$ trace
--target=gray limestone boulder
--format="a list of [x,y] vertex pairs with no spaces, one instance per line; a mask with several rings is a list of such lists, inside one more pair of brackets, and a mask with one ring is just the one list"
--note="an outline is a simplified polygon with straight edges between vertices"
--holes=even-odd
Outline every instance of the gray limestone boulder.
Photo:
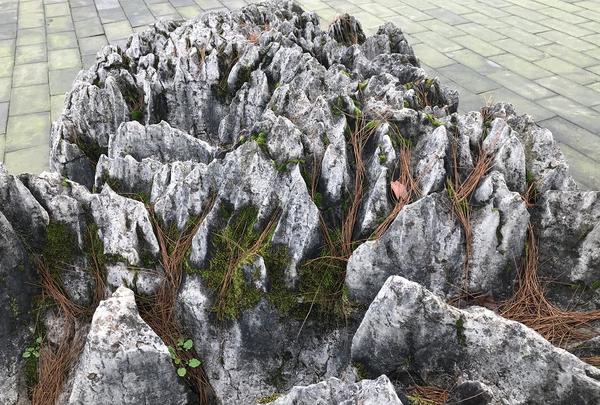
[[82,354],[74,371],[72,389],[68,398],[68,404],[138,404],[142,403],[163,404],[184,404],[193,403],[189,390],[185,384],[176,374],[168,349],[156,334],[139,316],[136,305],[133,292],[124,287],[119,287],[111,297],[101,302],[94,314]]
[[362,380],[356,383],[348,383],[333,377],[327,380],[307,386],[301,386],[293,387],[291,391],[283,396],[278,398],[274,401],[269,403],[273,405],[303,405],[322,404],[349,405],[353,404],[374,405],[386,404],[391,405],[403,405],[398,397],[390,380],[384,374],[375,380]]
[[352,360],[360,363],[368,375],[394,373],[399,376],[403,374],[415,374],[429,384],[450,388],[467,380],[478,381],[488,388],[493,397],[491,403],[506,404],[529,404],[563,403],[594,404],[600,401],[600,370],[588,365],[564,350],[556,348],[534,331],[519,323],[507,320],[484,308],[474,307],[463,310],[452,307],[421,285],[398,276],[389,278],[369,307],[352,341]]

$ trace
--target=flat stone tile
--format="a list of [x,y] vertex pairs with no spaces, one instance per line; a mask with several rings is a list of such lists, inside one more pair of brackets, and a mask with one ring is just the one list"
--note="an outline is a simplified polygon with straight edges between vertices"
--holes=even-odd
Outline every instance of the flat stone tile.
[[440,52],[444,53],[457,50],[462,49],[462,46],[452,41],[445,38],[439,34],[431,31],[426,31],[428,32],[423,32],[414,34],[413,37],[418,39],[422,42],[430,46]]
[[[192,6],[197,5],[194,0],[170,0],[170,3],[175,7],[178,9],[178,8],[188,6]],[[354,11],[355,11],[355,9],[351,10]]]
[[578,84],[589,84],[598,81],[600,78],[598,75],[571,64],[561,59],[555,57],[552,57],[533,62],[537,65]]
[[[6,126],[8,118],[8,113],[9,103],[7,102],[3,102],[5,103],[0,103],[0,134],[5,134],[6,132]],[[2,155],[2,151],[0,151],[0,155]],[[3,137],[2,136],[3,142],[5,137]],[[3,147],[4,145],[4,141],[2,146]]]
[[502,49],[507,52],[518,56],[526,60],[531,61],[535,61],[545,57],[546,56],[543,52],[539,50],[512,39],[506,39],[502,40],[496,41],[495,40],[494,45]]
[[94,6],[94,0],[69,0],[71,7]]
[[[149,9],[145,8],[140,8],[142,9],[137,10],[133,13],[126,13],[128,19],[132,27],[148,26],[157,20],[152,14]],[[166,16],[161,16],[161,18],[165,18]]]
[[13,23],[17,23],[18,18],[18,14],[17,10],[9,10],[5,11],[0,11],[0,22],[1,20],[4,24]]
[[557,31],[576,37],[583,37],[588,36],[594,34],[594,32],[577,26],[573,24],[563,21],[555,19],[549,19],[545,20],[537,21],[541,24],[549,27]]
[[517,1],[516,4],[503,8],[503,10],[512,14],[528,20],[535,21],[542,19],[548,18],[549,16],[539,13],[541,12],[536,11],[523,7]]
[[66,95],[64,94],[59,94],[55,95],[51,95],[51,121],[53,122],[57,120],[60,116],[62,113],[64,109],[64,103]]
[[111,23],[104,25],[105,34],[107,39],[111,43],[116,40],[126,38],[133,33],[132,29],[130,25],[127,21],[123,21],[119,22]]
[[444,9],[434,9],[430,10],[427,10],[426,13],[427,14],[450,25],[455,25],[468,23],[469,21],[460,15]]
[[[369,2],[364,4],[359,5],[359,7],[368,12],[381,18],[385,18],[390,17],[397,14],[396,12],[388,7],[374,2]],[[230,7],[230,1],[224,2]]]
[[14,68],[13,75],[13,81],[12,83],[13,87],[20,87],[44,84],[48,84],[48,64],[45,62],[39,62],[30,64],[18,65]]
[[539,124],[552,131],[554,138],[560,142],[569,146],[590,158],[600,163],[600,136],[590,132],[560,117],[554,117]]
[[11,90],[12,86],[12,81],[10,77],[3,77],[5,78],[0,78],[0,102],[8,102],[10,99]]
[[523,44],[525,44],[531,47],[538,48],[541,46],[552,44],[552,41],[549,40],[536,34],[532,34],[524,30],[513,26],[507,28],[502,30],[502,33],[508,37]]
[[45,27],[35,27],[37,28],[24,29],[18,30],[17,35],[17,41],[16,45],[19,46],[29,45],[40,44],[45,42]]
[[19,4],[19,12],[22,13],[42,12],[44,11],[42,2],[40,1],[20,1]]
[[[553,43],[545,46],[540,47],[540,50],[552,56],[561,58],[564,60],[566,60],[575,65],[583,68],[595,65],[600,63],[600,59],[590,56],[582,52],[578,52],[571,49],[562,45]],[[598,55],[600,58],[600,47],[599,49]]]
[[476,94],[479,94],[500,87],[498,83],[483,76],[469,68],[459,64],[455,64],[437,69],[444,75],[460,85],[464,88]]
[[67,93],[72,87],[73,81],[81,69],[77,68],[75,69],[69,69],[53,70],[49,72],[49,78],[50,96]]
[[560,148],[564,155],[569,166],[569,171],[573,177],[580,185],[585,190],[600,190],[600,175],[598,171],[598,162],[594,161],[576,150],[565,144],[559,143]]
[[68,2],[63,2],[65,3],[59,3],[49,4],[45,5],[45,13],[46,17],[50,17],[63,16],[70,15],[70,8]]
[[71,9],[72,20],[75,22],[93,18],[98,16],[97,10],[96,10],[95,6],[85,6],[81,7],[75,7]]
[[119,6],[118,8],[107,9],[98,11],[98,14],[103,24],[111,23],[126,20],[127,18],[125,14]]
[[450,25],[438,20],[430,20],[426,22],[428,30],[435,32],[448,38],[465,35],[463,31],[457,27],[459,26],[454,26]]
[[594,49],[598,47],[588,42],[564,33],[552,30],[540,33],[539,35],[545,38],[555,42],[559,44],[577,51],[584,51]]
[[9,77],[12,75],[13,68],[14,64],[14,59],[11,57],[6,57],[4,58],[0,58],[0,78]]
[[21,46],[16,48],[16,56],[15,61],[17,65],[21,64],[25,64],[37,62],[45,62],[47,59],[46,48],[45,44],[36,44],[34,45]]
[[0,134],[0,163],[4,163],[5,147],[5,142],[6,137],[4,134]]
[[454,61],[443,54],[432,48],[428,45],[422,44],[416,44],[413,48],[419,60],[432,67],[437,69],[455,63]]
[[500,18],[501,21],[522,29],[528,32],[533,34],[545,32],[549,31],[550,29],[549,27],[535,23],[535,22],[520,17],[515,15],[512,15],[508,17]]
[[72,20],[70,16],[59,16],[55,17],[50,17],[46,19],[46,29],[48,33],[53,33],[57,32],[70,31],[74,30],[74,26]]
[[464,36],[451,38],[452,40],[461,45],[485,57],[489,57],[495,55],[503,53],[504,51],[476,37],[469,35]]
[[548,119],[556,115],[556,113],[547,109],[542,107],[543,103],[537,103],[520,96],[513,92],[504,88],[500,88],[481,94],[485,99],[492,103],[503,102],[507,102],[513,104],[517,109],[520,114],[529,114],[537,121]]
[[595,133],[598,129],[598,112],[563,96],[557,96],[541,100],[540,103],[546,108],[554,112],[559,116],[591,132]]
[[49,69],[52,70],[56,70],[74,68],[81,69],[81,61],[79,51],[76,47],[71,49],[65,49],[49,51],[48,55]]
[[177,11],[182,17],[187,19],[191,19],[202,13],[202,9],[199,6],[195,5],[187,5],[189,6],[177,7]]
[[490,57],[491,60],[522,76],[532,80],[550,76],[554,75],[540,67],[522,59],[514,55],[505,54]]
[[6,152],[5,157],[5,166],[10,173],[17,174],[27,173],[38,174],[49,169],[49,154],[50,150],[49,145],[46,144],[11,152]]
[[33,86],[12,88],[10,103],[10,107],[9,111],[11,116],[49,111],[50,110],[49,97],[49,89],[48,85],[37,85]]
[[17,27],[17,23],[8,23],[4,24],[0,24],[0,40],[5,39],[12,39],[16,38]]
[[64,32],[48,34],[47,39],[47,44],[48,50],[52,50],[72,48],[77,48],[78,44],[77,38],[74,31],[66,31]]
[[100,35],[104,34],[104,30],[101,22],[98,17],[95,17],[90,19],[79,21],[74,23],[76,33],[78,38],[82,38]]
[[468,49],[462,49],[455,51],[446,53],[446,57],[447,56],[464,65],[472,69],[481,74],[487,74],[499,71],[503,69],[503,67],[493,61],[478,54]]
[[44,12],[32,12],[30,13],[20,13],[18,20],[19,29],[23,29],[30,28],[40,27],[44,26]]
[[5,57],[10,57],[14,56],[15,52],[15,42],[17,42],[13,39],[10,39],[6,40],[0,40],[0,58]]
[[492,30],[477,23],[469,23],[467,24],[463,24],[458,27],[464,32],[481,40],[489,42],[493,42],[501,40],[506,38],[502,29],[502,33]]
[[588,20],[585,18],[577,15],[572,12],[568,12],[552,7],[547,8],[539,9],[539,13],[557,20],[563,21],[563,22],[575,25],[587,22]]
[[428,28],[421,24],[413,21],[408,18],[404,16],[396,15],[387,19],[391,22],[402,29],[403,33],[412,34],[420,32],[428,31]]
[[6,137],[6,150],[8,152],[40,145],[48,145],[49,141],[50,125],[50,112],[42,112],[44,113],[31,114],[16,116],[9,116],[8,121]]
[[[401,6],[392,7],[390,8],[398,14],[409,18],[414,21],[421,21],[430,20],[433,18],[429,15],[425,13],[426,9],[420,7],[422,11],[409,5],[399,5]],[[434,6],[429,9],[436,9],[438,6]]]
[[600,94],[586,87],[570,82],[567,79],[557,76],[550,77],[536,80],[537,83],[553,91],[558,94],[569,98],[584,105],[591,106],[600,105]]
[[84,55],[94,55],[103,47],[109,43],[104,35],[100,35],[98,36],[88,37],[81,41],[79,48],[83,56]]
[[532,100],[551,97],[557,95],[555,93],[529,79],[523,77],[510,71],[499,71],[488,74],[487,77],[495,81],[504,87],[523,97]]

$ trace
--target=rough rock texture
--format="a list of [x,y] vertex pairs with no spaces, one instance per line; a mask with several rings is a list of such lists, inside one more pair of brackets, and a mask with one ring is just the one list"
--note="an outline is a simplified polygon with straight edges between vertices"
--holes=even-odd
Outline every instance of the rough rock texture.
[[353,339],[352,346],[352,360],[361,363],[369,375],[415,373],[427,381],[440,383],[474,381],[481,383],[492,395],[491,403],[522,404],[568,403],[593,404],[600,401],[600,370],[584,363],[573,355],[552,345],[535,332],[519,323],[502,318],[487,309],[476,307],[460,310],[449,305],[419,284],[398,276],[389,278],[369,307]]
[[[68,400],[68,404],[104,404],[108,403],[129,404],[139,404],[142,399],[144,403],[163,404],[175,404],[190,403],[191,397],[184,383],[178,378],[172,365],[168,349],[152,329],[138,315],[133,292],[125,287],[119,287],[110,298],[100,303],[94,314],[84,348],[74,373],[73,386]],[[156,389],[159,383],[162,389]]]
[[348,383],[333,377],[329,379],[316,384],[302,387],[293,387],[288,394],[270,403],[274,405],[313,404],[332,404],[347,405],[359,403],[365,405],[376,405],[381,404],[398,405],[402,405],[389,379],[384,374],[375,380],[363,380],[357,383]]
[[[163,344],[137,314],[131,291],[145,306],[166,279],[165,269],[177,272],[174,308],[185,338],[190,337],[219,403],[249,403],[293,390],[279,401],[392,403],[408,396],[404,371],[410,371],[421,384],[452,388],[449,401],[461,402],[474,396],[483,403],[551,403],[572,397],[577,404],[597,401],[597,372],[525,327],[481,309],[456,310],[441,300],[471,304],[466,298],[483,297],[496,306],[516,291],[520,265],[528,251],[527,228],[532,226],[539,241],[539,278],[557,282],[546,285],[547,297],[557,305],[593,309],[599,308],[600,210],[596,192],[580,192],[551,133],[504,103],[459,115],[457,93],[425,74],[400,28],[388,23],[368,38],[355,18],[343,15],[327,28],[320,28],[318,16],[286,1],[249,6],[234,12],[208,12],[188,22],[160,22],[130,38],[124,49],[108,46],[99,52],[95,65],[78,75],[61,116],[52,126],[51,172],[14,177],[0,167],[0,282],[0,341],[1,403],[13,404],[26,397],[20,354],[40,330],[31,317],[31,310],[43,311],[50,344],[60,335],[61,316],[34,303],[38,283],[34,263],[48,263],[66,298],[86,309],[98,301],[94,294],[103,283],[114,296],[97,308],[83,355],[66,385],[73,402],[94,402],[105,391],[115,403],[193,402],[175,374]],[[248,256],[230,257],[250,234],[260,234],[273,221],[261,246]],[[470,183],[476,164],[489,155],[491,165],[457,203],[455,186]],[[361,371],[352,358],[362,361],[375,381],[354,382]],[[224,318],[218,309],[232,294],[234,309]],[[248,212],[256,215],[232,233],[237,218]],[[182,232],[190,243],[186,252],[175,251]],[[573,344],[572,350],[587,356],[597,353]],[[166,257],[179,257],[179,266],[164,266]],[[393,396],[384,373],[390,378],[399,397]],[[417,359],[410,368],[401,359]]]

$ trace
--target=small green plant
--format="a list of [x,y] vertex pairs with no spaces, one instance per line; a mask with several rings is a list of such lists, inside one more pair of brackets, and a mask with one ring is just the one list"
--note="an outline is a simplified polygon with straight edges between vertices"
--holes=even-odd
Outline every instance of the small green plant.
[[257,400],[257,404],[267,404],[273,402],[279,398],[280,396],[281,398],[281,394],[277,393],[273,393],[269,395],[261,398]]
[[437,127],[445,125],[440,121],[432,114],[425,114],[425,117],[430,124],[434,127]]
[[465,346],[466,344],[465,328],[464,325],[465,320],[463,316],[461,315],[456,321],[455,323],[457,338],[460,345]]
[[380,153],[378,157],[379,157],[379,163],[383,165],[384,164],[387,162],[387,155],[384,153]]
[[31,358],[38,359],[40,356],[40,348],[42,341],[42,337],[40,336],[38,337],[37,337],[32,345],[26,348],[22,355],[22,357],[27,359]]
[[168,350],[171,358],[173,362],[177,368],[177,372],[178,376],[183,377],[187,375],[188,368],[196,368],[201,365],[201,361],[194,357],[188,358],[187,360],[181,357],[180,354],[189,353],[193,348],[193,341],[190,339],[179,338],[175,349],[173,346],[168,346]]

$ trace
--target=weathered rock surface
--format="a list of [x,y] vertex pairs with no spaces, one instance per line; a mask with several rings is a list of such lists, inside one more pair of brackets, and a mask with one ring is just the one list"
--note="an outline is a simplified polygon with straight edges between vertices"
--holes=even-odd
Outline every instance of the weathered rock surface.
[[329,379],[316,384],[302,387],[295,387],[287,394],[270,403],[274,405],[330,404],[347,405],[359,403],[359,404],[370,405],[386,404],[393,405],[402,405],[389,379],[384,374],[375,380],[362,380],[357,383],[348,383],[333,377]]
[[436,382],[441,386],[449,386],[469,380],[480,382],[491,391],[493,398],[489,403],[524,404],[567,403],[593,404],[600,400],[600,373],[597,368],[588,365],[569,353],[553,346],[534,331],[519,323],[502,318],[487,309],[476,307],[460,310],[451,306],[419,284],[398,276],[389,278],[370,306],[353,339],[352,346],[352,360],[361,363],[369,375],[415,373],[421,378],[429,382]]
[[[33,302],[37,291],[35,259],[50,262],[53,276],[72,303],[87,308],[97,301],[98,282],[117,292],[96,310],[83,354],[66,386],[73,403],[191,403],[195,401],[175,373],[164,344],[138,316],[134,300],[155,294],[165,277],[163,266],[182,232],[192,232],[190,247],[180,257],[175,307],[185,338],[190,337],[219,403],[251,403],[276,393],[291,392],[276,403],[398,403],[407,396],[404,372],[416,373],[420,383],[452,388],[448,401],[464,403],[476,398],[482,403],[597,403],[599,373],[525,327],[478,308],[459,310],[441,301],[462,297],[488,297],[496,306],[514,292],[520,264],[527,251],[526,232],[531,225],[539,238],[539,277],[559,282],[547,285],[548,298],[559,305],[593,309],[599,308],[600,212],[596,192],[579,192],[552,134],[504,103],[459,115],[457,94],[426,75],[401,30],[388,22],[369,38],[354,18],[343,15],[326,29],[319,27],[319,17],[287,1],[251,5],[235,12],[209,12],[187,22],[158,22],[146,31],[132,35],[124,50],[109,45],[99,52],[95,66],[79,74],[52,131],[51,174],[9,176],[0,163],[0,284],[0,341],[1,403],[15,403],[26,397],[19,356],[31,339]],[[273,220],[266,244],[247,257],[219,257],[242,244],[249,228],[258,234]],[[460,203],[455,201],[455,185],[472,181],[473,167],[489,154],[491,164]],[[225,319],[216,312],[232,282],[240,307]],[[222,236],[249,207],[257,215],[233,235]],[[407,204],[386,222],[410,184],[397,184],[408,177],[415,181]],[[355,381],[353,359],[363,363],[373,380]],[[357,133],[367,134],[363,143],[351,143]],[[362,199],[353,207],[357,180]],[[468,227],[459,220],[456,209],[463,209]],[[224,281],[210,287],[222,270]],[[379,239],[373,232],[387,225]]]
[[185,384],[178,378],[172,365],[168,349],[152,329],[138,315],[133,292],[124,287],[119,287],[111,297],[100,303],[94,315],[84,348],[75,371],[72,390],[68,400],[68,404],[104,404],[108,403],[129,404],[149,403],[156,404],[174,404],[191,403],[191,396]]

